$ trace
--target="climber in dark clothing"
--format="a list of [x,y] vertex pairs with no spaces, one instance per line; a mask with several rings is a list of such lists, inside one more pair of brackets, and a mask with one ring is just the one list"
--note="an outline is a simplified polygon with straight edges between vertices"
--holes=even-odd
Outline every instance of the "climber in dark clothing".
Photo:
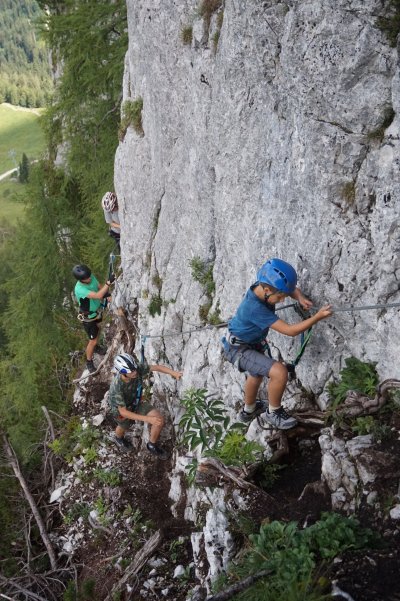
[[182,372],[175,371],[166,366],[158,365],[148,365],[146,361],[139,363],[134,356],[127,353],[123,353],[116,356],[114,360],[114,368],[118,372],[111,383],[108,400],[110,411],[116,421],[115,440],[118,447],[125,452],[132,450],[132,445],[124,436],[126,431],[132,424],[132,420],[150,423],[150,440],[147,444],[148,451],[160,459],[168,459],[168,454],[157,442],[165,422],[163,415],[149,403],[142,399],[142,381],[151,371],[168,374],[178,380],[183,376]]

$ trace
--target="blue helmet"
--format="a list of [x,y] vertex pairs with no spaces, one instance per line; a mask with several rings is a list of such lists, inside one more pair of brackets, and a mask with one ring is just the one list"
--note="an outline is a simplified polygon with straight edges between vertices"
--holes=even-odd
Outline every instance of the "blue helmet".
[[266,261],[257,273],[257,281],[261,283],[269,285],[281,292],[287,293],[289,294],[294,292],[297,282],[297,275],[295,269],[288,263],[278,258],[273,258]]

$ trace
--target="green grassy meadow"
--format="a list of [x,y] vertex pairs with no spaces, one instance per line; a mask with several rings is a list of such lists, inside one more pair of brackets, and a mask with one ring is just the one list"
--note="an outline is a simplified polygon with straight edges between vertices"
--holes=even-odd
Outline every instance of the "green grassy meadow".
[[[4,103],[0,105],[0,175],[5,172],[16,167],[15,161],[19,164],[24,152],[28,157],[30,161],[39,158],[45,147],[44,135],[39,123],[39,116],[40,110],[36,109],[24,109],[20,107],[14,107],[8,104]],[[15,152],[15,160],[10,155],[10,151]]]
[[23,203],[17,200],[19,193],[23,190],[24,185],[8,177],[7,179],[0,181],[0,222],[3,226],[5,222],[14,225],[23,216],[25,207]]
[[[0,106],[0,175],[12,169],[17,169],[22,157],[22,153],[25,153],[30,161],[40,158],[45,148],[45,141],[43,132],[39,123],[40,113],[44,110],[32,109],[24,109],[20,107],[14,107],[3,102]],[[24,215],[24,204],[17,200],[24,188],[24,184],[19,183],[16,179],[10,176],[0,181],[0,230],[4,230],[8,224],[13,225]],[[11,151],[15,157],[9,155]]]

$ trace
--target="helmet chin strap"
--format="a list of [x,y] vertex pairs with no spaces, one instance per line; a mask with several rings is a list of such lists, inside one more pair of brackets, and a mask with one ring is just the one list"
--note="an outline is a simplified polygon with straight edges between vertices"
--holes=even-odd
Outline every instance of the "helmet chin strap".
[[273,293],[265,293],[264,297],[264,301],[265,305],[270,309],[272,309],[274,308],[274,304],[269,302],[269,298],[275,293],[271,292]]

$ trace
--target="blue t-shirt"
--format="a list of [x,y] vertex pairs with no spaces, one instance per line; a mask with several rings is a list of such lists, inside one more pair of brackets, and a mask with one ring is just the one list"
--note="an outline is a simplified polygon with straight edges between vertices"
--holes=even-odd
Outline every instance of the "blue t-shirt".
[[279,318],[275,313],[272,306],[268,307],[264,301],[260,300],[250,288],[246,293],[234,317],[229,320],[228,325],[228,331],[239,339],[250,344],[259,342],[266,337],[269,329]]

